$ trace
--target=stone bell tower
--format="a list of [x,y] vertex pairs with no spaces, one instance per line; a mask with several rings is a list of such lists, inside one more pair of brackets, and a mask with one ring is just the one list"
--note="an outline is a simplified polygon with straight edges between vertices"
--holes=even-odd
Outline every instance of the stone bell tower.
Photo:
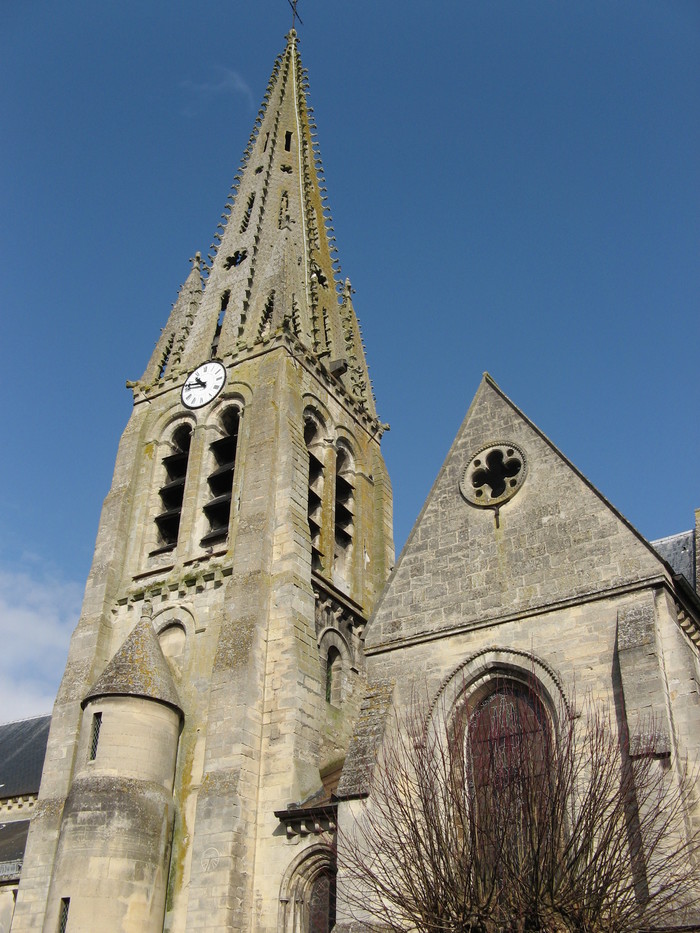
[[393,563],[391,490],[379,444],[385,426],[377,418],[349,281],[339,282],[305,75],[292,29],[277,61],[215,239],[218,244],[205,264],[198,253],[142,378],[131,384],[135,404],[118,450],[113,482],[103,507],[92,568],[54,712],[40,795],[30,833],[12,931],[232,931],[277,929],[280,884],[291,858],[276,811],[321,799],[343,760],[362,689],[361,637],[367,617]]

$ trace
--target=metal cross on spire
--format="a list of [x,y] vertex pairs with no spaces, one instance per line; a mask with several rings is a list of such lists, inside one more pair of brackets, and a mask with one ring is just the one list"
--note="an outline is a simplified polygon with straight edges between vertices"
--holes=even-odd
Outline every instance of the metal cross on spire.
[[293,14],[292,29],[296,28],[294,27],[297,19],[302,26],[303,22],[297,11],[297,6],[298,0],[288,0],[289,5],[292,9]]

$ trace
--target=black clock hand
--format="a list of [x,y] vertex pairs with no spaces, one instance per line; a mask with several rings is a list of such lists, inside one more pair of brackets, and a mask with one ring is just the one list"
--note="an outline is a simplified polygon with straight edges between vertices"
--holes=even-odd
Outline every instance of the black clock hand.
[[187,389],[193,389],[199,387],[206,388],[206,383],[197,377],[195,383],[191,384],[186,384],[185,387]]

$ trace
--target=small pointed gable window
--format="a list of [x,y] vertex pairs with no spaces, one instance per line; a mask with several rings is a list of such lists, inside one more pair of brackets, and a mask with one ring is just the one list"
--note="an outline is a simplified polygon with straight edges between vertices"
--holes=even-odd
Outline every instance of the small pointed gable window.
[[234,476],[240,419],[240,410],[236,407],[231,407],[224,412],[220,421],[222,435],[210,445],[213,463],[213,468],[207,479],[210,497],[204,507],[204,511],[208,524],[208,529],[201,541],[202,546],[209,546],[226,540],[228,536],[232,501]]
[[161,510],[155,519],[158,532],[158,545],[151,555],[173,550],[177,543],[183,504],[185,483],[189,458],[192,431],[190,425],[182,425],[174,432],[171,443],[172,452],[165,456],[162,461],[165,475],[163,484],[159,491]]
[[223,325],[230,298],[230,289],[227,289],[222,293],[220,301],[220,308],[214,335],[212,342],[210,355],[213,359],[216,355]]
[[290,230],[291,228],[291,220],[289,202],[289,196],[287,191],[283,190],[280,198],[280,202],[278,220],[278,228],[281,230],[285,229]]

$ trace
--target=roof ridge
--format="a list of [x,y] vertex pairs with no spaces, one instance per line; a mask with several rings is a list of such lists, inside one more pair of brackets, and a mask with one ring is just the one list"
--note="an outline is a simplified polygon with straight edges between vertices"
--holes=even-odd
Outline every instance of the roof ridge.
[[52,719],[52,712],[46,712],[48,713],[38,714],[31,716],[0,722],[0,728],[11,725],[42,719]]

